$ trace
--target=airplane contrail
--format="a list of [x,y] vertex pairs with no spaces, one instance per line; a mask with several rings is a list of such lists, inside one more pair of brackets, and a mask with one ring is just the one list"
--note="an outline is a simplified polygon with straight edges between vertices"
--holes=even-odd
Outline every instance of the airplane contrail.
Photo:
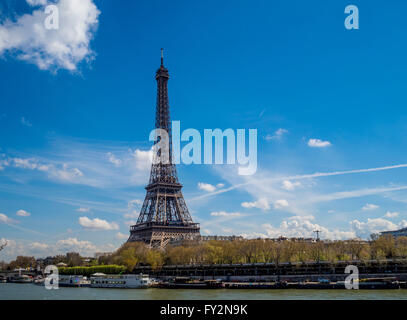
[[400,165],[387,166],[374,168],[364,169],[360,169],[344,171],[339,171],[322,173],[318,173],[303,175],[290,176],[286,177],[277,178],[276,180],[296,180],[310,178],[317,177],[332,176],[339,175],[352,174],[359,173],[372,172],[388,170],[407,167],[407,164],[398,164]]
[[[402,168],[407,168],[407,164],[399,164],[396,165],[380,167],[364,169],[359,169],[342,171],[326,172],[301,175],[298,175],[273,178],[269,179],[271,181],[298,180],[312,178],[331,176],[341,175],[362,173],[382,171],[395,169]],[[249,182],[241,183],[228,188],[222,189],[209,193],[190,199],[190,201],[198,200],[219,194],[231,191],[240,187],[251,184],[257,181],[251,181]]]

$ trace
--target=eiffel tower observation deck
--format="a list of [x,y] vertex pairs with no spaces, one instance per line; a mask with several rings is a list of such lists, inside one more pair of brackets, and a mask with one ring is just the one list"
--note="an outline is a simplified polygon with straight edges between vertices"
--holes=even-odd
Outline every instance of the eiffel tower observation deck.
[[158,154],[154,152],[149,183],[146,187],[147,192],[136,225],[130,226],[130,236],[127,242],[142,241],[154,247],[164,248],[171,239],[193,239],[200,235],[200,228],[198,223],[194,223],[189,212],[181,191],[182,187],[178,180],[176,167],[172,160],[172,142],[169,104],[167,83],[169,79],[169,74],[163,63],[163,49],[161,49],[161,64],[156,73],[157,89],[157,96],[155,128],[164,130],[168,133],[169,141],[168,151],[169,153],[168,161],[157,160]]

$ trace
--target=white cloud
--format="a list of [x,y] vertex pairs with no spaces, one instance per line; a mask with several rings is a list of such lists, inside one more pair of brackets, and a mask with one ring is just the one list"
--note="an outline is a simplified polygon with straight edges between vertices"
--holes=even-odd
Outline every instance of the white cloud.
[[55,4],[59,12],[59,30],[46,30],[44,22],[47,17],[42,7],[35,10],[30,14],[26,14],[20,17],[15,21],[7,20],[0,25],[0,54],[7,52],[19,59],[35,64],[42,70],[49,70],[66,69],[72,71],[77,70],[78,64],[82,61],[88,61],[92,59],[93,53],[90,47],[90,42],[97,27],[100,12],[92,0],[58,0],[54,2],[46,2],[42,0],[28,0],[29,4],[36,5]]
[[24,117],[22,117],[21,119],[21,123],[25,126],[30,127],[33,125]]
[[247,208],[258,208],[263,210],[267,210],[271,208],[270,207],[268,200],[265,198],[261,198],[256,201],[252,202],[242,202],[241,205],[242,207]]
[[97,249],[96,246],[89,241],[81,241],[76,238],[70,238],[66,239],[57,241],[56,246],[58,249],[64,252],[77,252],[82,253],[91,251],[95,251]]
[[210,214],[211,216],[220,217],[235,217],[242,216],[242,214],[238,212],[230,212],[221,211],[217,212],[211,212]]
[[379,208],[379,206],[374,204],[370,204],[368,203],[362,207],[362,210],[373,210]]
[[15,213],[19,216],[25,217],[30,216],[30,213],[24,210],[21,209],[19,210]]
[[114,251],[114,246],[111,244],[106,244],[99,246],[94,245],[91,241],[79,240],[75,238],[62,239],[56,242],[51,244],[34,241],[5,239],[4,239],[0,239],[0,243],[7,242],[7,246],[1,252],[1,260],[10,261],[15,259],[18,255],[41,257],[60,254],[65,254],[68,252],[78,252],[83,256],[92,256],[96,252]]
[[137,169],[142,170],[149,170],[151,166],[153,156],[153,152],[152,150],[148,151],[144,151],[142,150],[136,149],[133,154],[133,156],[136,160],[136,165]]
[[216,186],[211,184],[202,182],[198,182],[198,189],[208,192],[214,192],[218,189],[220,189],[224,187],[225,186],[224,183],[218,183]]
[[331,143],[328,141],[323,141],[319,139],[309,139],[308,144],[308,146],[313,147],[322,148],[326,147],[331,146]]
[[282,188],[288,191],[292,191],[293,190],[301,185],[301,183],[297,181],[298,182],[292,182],[289,180],[284,180],[282,183]]
[[44,251],[48,249],[49,247],[50,246],[44,243],[36,242],[34,242],[29,245],[30,249],[40,251]]
[[396,230],[405,227],[407,223],[405,220],[401,221],[398,225],[388,220],[381,218],[373,218],[375,219],[368,218],[366,222],[361,222],[356,219],[350,222],[351,227],[356,233],[360,237],[364,238],[368,238],[373,233],[379,233],[383,231],[387,231]]
[[[350,239],[355,237],[355,233],[351,231],[341,231],[336,229],[330,230],[313,222],[314,218],[313,216],[294,216],[289,218],[282,221],[279,227],[275,227],[270,224],[263,224],[262,226],[265,230],[265,234],[261,235],[264,237],[276,238],[280,236],[289,237],[297,237],[314,238],[315,236],[314,230],[321,230],[321,238],[326,239]],[[260,237],[260,234],[256,235]]]
[[11,224],[16,222],[16,221],[10,218],[6,215],[2,213],[0,213],[0,222],[2,223]]
[[118,230],[119,228],[117,224],[113,222],[110,223],[105,220],[99,219],[98,218],[90,219],[89,218],[84,216],[79,218],[79,224],[85,228],[91,230]]
[[34,6],[44,5],[47,4],[47,0],[26,0],[29,5]]
[[75,211],[83,213],[90,212],[90,208],[87,208],[81,207],[79,208]]
[[284,199],[281,199],[276,201],[275,200],[274,205],[275,209],[282,209],[288,207],[289,205],[288,201]]
[[129,236],[120,232],[119,231],[116,235],[116,238],[120,240],[124,239],[128,239],[129,237]]
[[265,136],[265,140],[269,141],[272,140],[277,140],[281,139],[284,135],[288,133],[288,130],[281,128],[279,128],[279,129],[275,131],[273,135],[268,134]]
[[392,212],[388,211],[387,213],[386,211],[385,217],[390,218],[394,218],[398,217],[399,213],[400,212]]
[[202,182],[198,182],[198,187],[201,191],[202,190],[209,192],[214,192],[216,190],[216,186],[206,183]]

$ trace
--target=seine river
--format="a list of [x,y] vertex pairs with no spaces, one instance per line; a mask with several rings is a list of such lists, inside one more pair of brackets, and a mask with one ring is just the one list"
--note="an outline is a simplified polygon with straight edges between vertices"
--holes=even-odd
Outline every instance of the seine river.
[[293,289],[283,290],[260,290],[252,289],[248,290],[232,289],[210,289],[204,290],[194,289],[190,290],[178,289],[159,289],[155,288],[147,289],[111,289],[89,288],[61,288],[57,290],[48,290],[44,287],[31,284],[0,283],[0,300],[12,299],[33,300],[45,300],[49,299],[58,300],[107,300],[111,299],[116,300],[142,300],[146,299],[159,300],[171,300],[184,299],[201,300],[210,299],[241,300],[257,299],[284,300],[288,299],[305,300],[338,299],[360,300],[371,299],[399,299],[407,300],[407,289],[391,290],[297,290]]

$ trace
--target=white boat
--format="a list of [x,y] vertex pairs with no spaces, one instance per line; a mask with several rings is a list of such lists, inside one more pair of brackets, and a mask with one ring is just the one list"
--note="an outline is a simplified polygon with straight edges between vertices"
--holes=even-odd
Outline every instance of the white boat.
[[97,288],[146,288],[150,286],[152,282],[148,275],[142,275],[144,274],[136,275],[132,274],[116,275],[109,275],[99,273],[93,274],[90,278],[91,282],[90,287]]

